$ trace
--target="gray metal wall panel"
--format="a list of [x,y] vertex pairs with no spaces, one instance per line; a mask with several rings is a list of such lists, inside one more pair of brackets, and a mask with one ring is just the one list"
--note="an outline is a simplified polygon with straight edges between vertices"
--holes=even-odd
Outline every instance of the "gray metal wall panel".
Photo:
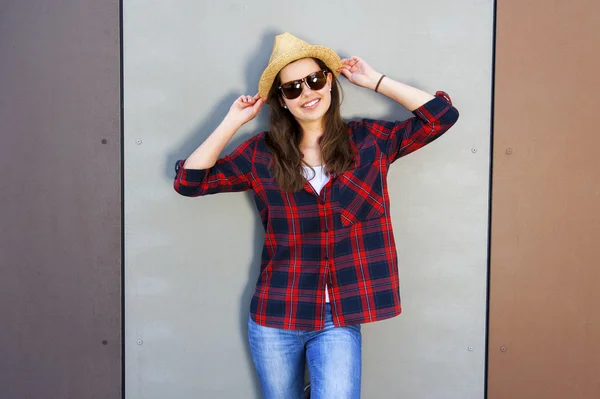
[[121,291],[120,86],[119,1],[114,0],[98,1],[84,0],[5,1],[0,4],[0,184],[0,395],[3,399],[44,398],[119,398],[121,390]]
[[[197,2],[189,0],[172,3],[127,0],[124,7],[125,91],[126,360],[127,395],[129,399],[173,397],[260,397],[246,342],[246,324],[249,302],[256,280],[263,232],[249,194],[223,194],[195,199],[180,198],[172,189],[173,161],[186,156],[210,134],[226,113],[231,102],[241,93],[255,94],[259,75],[267,62],[275,33],[289,31],[308,41],[331,46],[343,56],[359,55],[387,75],[430,91],[442,89],[450,93],[462,116],[459,122],[444,138],[393,165],[389,178],[392,210],[399,255],[404,314],[396,319],[365,326],[363,397],[456,398],[482,398],[484,382],[487,237],[493,2],[472,0],[415,2],[284,2],[263,0],[252,2]],[[342,109],[345,116],[404,119],[410,114],[380,96],[344,83],[347,97]],[[225,152],[266,126],[266,111],[254,122],[242,128]]]

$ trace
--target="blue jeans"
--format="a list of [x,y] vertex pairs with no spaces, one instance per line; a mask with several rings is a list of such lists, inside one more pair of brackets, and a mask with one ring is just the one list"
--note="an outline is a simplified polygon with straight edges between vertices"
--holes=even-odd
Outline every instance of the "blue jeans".
[[308,366],[311,385],[311,399],[360,399],[361,377],[361,336],[360,325],[334,328],[330,305],[326,303],[326,318],[325,329],[318,331],[300,331],[266,327],[259,325],[249,318],[248,329],[250,348],[265,399],[302,399],[303,393],[305,362]]

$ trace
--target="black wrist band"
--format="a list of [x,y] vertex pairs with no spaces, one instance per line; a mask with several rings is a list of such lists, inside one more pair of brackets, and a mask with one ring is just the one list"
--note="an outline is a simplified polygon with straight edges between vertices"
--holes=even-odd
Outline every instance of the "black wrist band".
[[377,84],[374,91],[377,92],[378,92],[378,89],[381,83],[381,82],[386,75],[384,75],[386,74],[382,75]]

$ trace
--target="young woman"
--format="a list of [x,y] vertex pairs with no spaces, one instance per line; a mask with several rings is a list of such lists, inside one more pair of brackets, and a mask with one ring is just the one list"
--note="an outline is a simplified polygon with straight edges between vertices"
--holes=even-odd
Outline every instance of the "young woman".
[[[394,317],[401,312],[396,251],[390,217],[390,205],[386,180],[389,167],[395,160],[416,150],[439,137],[457,121],[458,113],[445,93],[437,92],[435,96],[396,81],[378,72],[358,57],[341,60],[332,49],[311,45],[286,32],[276,37],[272,56],[260,79],[258,95],[238,97],[221,124],[188,158],[177,162],[174,187],[181,195],[194,196],[251,189],[266,232],[260,274],[251,303],[248,324],[250,347],[265,399],[294,399],[302,397],[305,362],[308,367],[311,383],[311,397],[318,399],[354,399],[360,396],[361,370],[361,324]],[[353,84],[389,97],[414,113],[414,117],[401,123],[366,119],[345,123],[340,114],[341,89],[336,77],[340,74]],[[242,125],[256,117],[266,101],[270,107],[269,129],[243,143],[229,155],[218,160],[221,151]]]

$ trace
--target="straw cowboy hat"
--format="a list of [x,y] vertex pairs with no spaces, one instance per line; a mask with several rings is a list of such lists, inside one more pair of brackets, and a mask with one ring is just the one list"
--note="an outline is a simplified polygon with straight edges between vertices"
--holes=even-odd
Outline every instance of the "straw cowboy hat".
[[294,61],[304,58],[316,58],[324,62],[329,69],[333,72],[336,77],[339,75],[338,69],[342,66],[340,57],[331,49],[321,46],[312,45],[286,32],[275,37],[273,50],[268,65],[261,75],[258,86],[258,92],[262,98],[266,98],[277,75],[283,67]]

